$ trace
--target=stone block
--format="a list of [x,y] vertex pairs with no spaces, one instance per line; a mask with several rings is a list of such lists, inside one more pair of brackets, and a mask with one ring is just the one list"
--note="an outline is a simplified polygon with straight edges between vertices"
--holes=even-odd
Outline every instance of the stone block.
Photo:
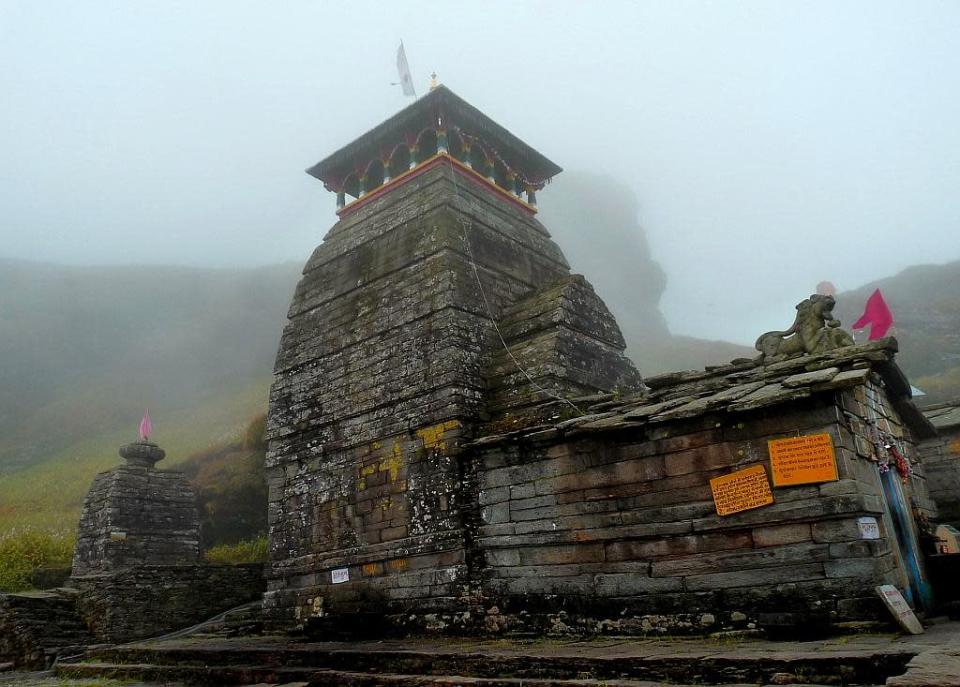
[[510,506],[511,510],[518,511],[529,509],[538,509],[542,507],[547,507],[557,505],[557,497],[551,494],[542,496],[538,496],[529,498],[511,498]]
[[503,524],[511,521],[511,508],[509,502],[505,502],[487,506],[481,509],[481,519],[484,524]]
[[802,543],[749,551],[723,551],[655,561],[651,568],[651,576],[656,577],[683,576],[722,571],[757,570],[790,564],[805,564],[828,560],[828,545],[808,544]]
[[697,448],[689,449],[673,453],[666,457],[665,472],[667,476],[674,476],[697,472],[701,472],[726,468],[730,468],[737,463],[738,458],[727,443],[719,443]]
[[533,546],[520,549],[521,560],[524,565],[545,565],[578,563],[601,562],[604,558],[604,549],[602,544],[584,544],[580,545]]
[[684,588],[688,591],[707,591],[740,587],[752,587],[757,588],[762,586],[825,578],[823,564],[819,562],[810,564],[726,572],[689,576],[684,578]]
[[864,541],[859,541],[835,543],[829,545],[830,558],[846,559],[853,558],[866,558],[874,555],[874,550],[872,546],[875,541]]
[[511,488],[507,486],[482,490],[478,493],[478,501],[480,505],[488,505],[496,503],[500,503],[509,500],[511,496]]
[[488,565],[494,567],[507,567],[520,565],[520,552],[516,549],[486,549],[484,555]]
[[869,580],[876,577],[885,572],[879,559],[873,558],[851,558],[847,559],[831,560],[824,562],[824,569],[828,578],[843,578],[852,577]]
[[826,520],[822,522],[816,522],[811,525],[811,532],[814,541],[819,543],[826,542],[830,543],[837,542],[858,541],[860,538],[860,528],[857,524],[856,518],[847,518],[840,520]]
[[735,533],[688,535],[690,536],[672,536],[649,540],[614,541],[606,544],[606,558],[608,562],[632,560],[646,561],[657,558],[678,556],[732,549],[751,549],[753,541],[750,533],[736,532]]
[[535,497],[537,493],[536,487],[534,482],[528,482],[520,484],[512,484],[509,488],[509,498],[518,500],[522,499]]
[[820,494],[824,496],[833,496],[847,494],[863,493],[863,488],[856,479],[841,479],[836,481],[822,484],[819,487]]
[[811,527],[809,523],[797,523],[784,525],[756,528],[752,530],[752,537],[756,547],[778,546],[800,542],[812,541]]
[[[778,521],[783,523],[818,519],[850,513],[864,512],[863,495],[842,495],[834,497],[805,498],[799,501],[777,502],[769,506],[724,517],[716,516],[693,521],[694,531],[706,531],[755,525],[763,525]],[[779,499],[784,498],[780,490],[774,496]],[[813,486],[812,490],[816,495],[817,489]]]
[[594,577],[595,593],[599,595],[617,597],[680,591],[683,586],[682,580],[678,578],[654,578],[638,574],[599,574]]

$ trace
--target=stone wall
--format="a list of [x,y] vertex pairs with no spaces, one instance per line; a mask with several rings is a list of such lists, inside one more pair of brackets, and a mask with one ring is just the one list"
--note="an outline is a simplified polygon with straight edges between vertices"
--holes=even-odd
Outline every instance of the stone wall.
[[72,577],[71,585],[80,591],[77,603],[81,614],[97,639],[102,642],[119,642],[152,637],[191,626],[244,603],[258,599],[265,588],[262,564],[238,565],[142,566],[108,574],[96,574]]
[[15,668],[26,670],[41,670],[47,668],[61,651],[74,654],[95,641],[77,611],[75,596],[65,589],[61,592],[35,592],[16,594],[0,594],[0,663],[12,662]]
[[954,402],[923,409],[926,415],[938,429],[939,435],[922,443],[920,447],[920,453],[929,478],[931,496],[937,505],[938,521],[960,527],[960,402]]
[[[878,382],[735,415],[708,413],[654,426],[608,423],[598,414],[594,430],[541,430],[509,441],[479,442],[470,464],[478,485],[474,543],[483,560],[476,576],[487,611],[485,626],[493,631],[530,630],[541,632],[675,632],[752,627],[815,627],[843,621],[887,618],[873,588],[879,583],[906,584],[875,460],[877,448],[871,426],[880,425],[908,457],[916,458],[912,438]],[[708,480],[744,467],[768,463],[768,439],[827,432],[833,439],[839,480],[819,484],[774,488],[775,504],[723,517],[717,516]],[[905,489],[924,512],[932,508],[921,466],[914,460],[914,472]],[[871,541],[861,539],[858,517],[877,518],[882,538]]]

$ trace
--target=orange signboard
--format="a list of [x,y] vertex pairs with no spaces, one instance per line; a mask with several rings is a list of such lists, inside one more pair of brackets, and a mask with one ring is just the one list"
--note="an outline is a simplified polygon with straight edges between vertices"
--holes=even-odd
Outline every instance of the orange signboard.
[[772,504],[774,500],[764,465],[755,465],[748,468],[726,475],[711,479],[710,484],[718,516],[723,516]]
[[786,486],[824,482],[838,480],[832,435],[825,433],[823,434],[811,435],[772,440],[768,441],[768,445],[774,486]]

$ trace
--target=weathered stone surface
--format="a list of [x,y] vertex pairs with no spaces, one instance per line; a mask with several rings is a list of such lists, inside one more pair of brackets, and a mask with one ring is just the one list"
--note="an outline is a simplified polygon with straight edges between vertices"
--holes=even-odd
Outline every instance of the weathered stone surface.
[[109,574],[93,574],[74,577],[70,584],[80,591],[76,601],[80,614],[100,642],[120,642],[156,636],[187,627],[212,617],[221,612],[259,598],[265,587],[262,564],[243,565],[191,565],[185,566],[157,565],[141,566]]
[[77,611],[75,597],[67,590],[60,592],[36,592],[17,594],[0,594],[0,662],[11,662],[16,669],[42,670],[49,667],[55,657],[65,649],[72,649],[67,653],[75,653],[81,647],[92,644],[95,640]]
[[828,367],[818,370],[792,375],[784,379],[782,383],[784,386],[790,388],[807,386],[817,384],[823,384],[829,382],[839,373],[839,369],[835,367]]
[[[439,166],[396,188],[340,220],[311,257],[294,296],[277,360],[268,421],[270,497],[271,580],[265,606],[267,618],[285,626],[304,624],[337,598],[367,594],[373,607],[443,594],[452,598],[466,593],[469,582],[462,566],[452,569],[450,580],[412,591],[410,572],[389,565],[413,564],[419,557],[449,553],[464,558],[463,507],[466,499],[455,458],[464,439],[482,419],[492,419],[506,436],[536,423],[514,418],[554,395],[583,396],[639,384],[639,376],[622,354],[624,341],[614,320],[583,277],[571,276],[562,254],[536,220],[495,194],[459,180],[449,166]],[[499,500],[496,481],[488,481],[483,492],[483,516],[490,526],[507,522],[512,510]],[[356,584],[353,570],[363,560],[385,572]],[[348,567],[350,583],[333,586],[331,570]],[[533,441],[548,441],[558,436],[552,428],[542,427]],[[528,512],[525,521],[535,528],[543,518]],[[511,350],[505,351],[491,317]]]
[[[133,457],[128,465],[123,465],[97,475],[85,499],[77,535],[72,574],[83,575],[98,572],[109,572],[137,565],[184,565],[196,563],[199,557],[199,518],[194,491],[181,472],[156,470],[151,466],[162,451],[153,445],[133,444],[123,448]],[[139,449],[131,452],[130,446]]]
[[950,403],[940,404],[924,409],[924,413],[937,429],[939,435],[921,443],[919,451],[930,489],[930,496],[936,504],[939,521],[960,527],[960,400]]

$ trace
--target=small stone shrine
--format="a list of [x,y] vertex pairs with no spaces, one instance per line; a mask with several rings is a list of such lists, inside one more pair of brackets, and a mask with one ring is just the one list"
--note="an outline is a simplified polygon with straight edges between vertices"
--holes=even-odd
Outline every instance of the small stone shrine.
[[127,463],[96,475],[85,500],[78,531],[72,572],[73,576],[113,572],[134,566],[153,565],[188,565],[197,563],[199,558],[199,518],[194,491],[182,473],[155,469],[155,464],[165,457],[165,452],[155,444],[144,440],[123,446],[119,452]]
[[194,490],[181,472],[156,469],[155,464],[166,456],[164,450],[149,441],[141,428],[141,439],[119,449],[126,463],[97,475],[84,502],[69,586],[78,590],[77,610],[95,637],[102,641],[118,641],[149,637],[183,628],[258,597],[263,591],[263,565],[208,565],[199,559],[199,517]]

